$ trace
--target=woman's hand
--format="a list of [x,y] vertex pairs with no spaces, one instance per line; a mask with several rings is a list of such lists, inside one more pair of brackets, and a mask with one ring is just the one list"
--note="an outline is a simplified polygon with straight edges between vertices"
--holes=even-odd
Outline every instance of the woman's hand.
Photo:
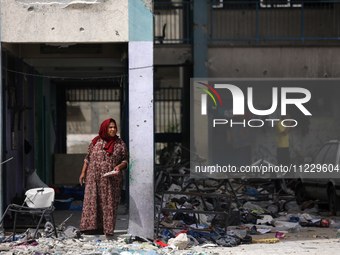
[[113,168],[113,170],[103,175],[103,177],[110,177],[118,175],[121,171],[123,165],[123,169],[124,167],[126,164],[127,163],[122,163],[118,165]]
[[119,172],[123,169],[127,168],[126,167],[126,163],[124,162],[121,163],[114,168],[113,170]]
[[85,173],[82,172],[79,178],[79,182],[81,186],[85,183],[85,177],[86,177]]
[[120,172],[120,168],[118,164],[113,170],[114,171],[118,172],[119,173]]
[[84,162],[84,163],[81,175],[80,174],[79,181],[80,185],[82,186],[85,182],[86,175],[87,163]]

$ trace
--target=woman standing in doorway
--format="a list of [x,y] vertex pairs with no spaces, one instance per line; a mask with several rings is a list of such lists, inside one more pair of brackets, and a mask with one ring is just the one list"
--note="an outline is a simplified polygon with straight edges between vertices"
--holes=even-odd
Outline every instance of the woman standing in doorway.
[[[116,121],[113,119],[106,119],[101,125],[98,136],[94,138],[89,146],[87,154],[85,158],[83,168],[79,180],[81,186],[86,182],[81,221],[79,229],[85,234],[96,234],[103,232],[108,238],[114,235],[115,226],[122,182],[123,172],[128,166],[128,152],[125,143],[116,135],[117,131]],[[113,171],[113,174],[108,173]]]

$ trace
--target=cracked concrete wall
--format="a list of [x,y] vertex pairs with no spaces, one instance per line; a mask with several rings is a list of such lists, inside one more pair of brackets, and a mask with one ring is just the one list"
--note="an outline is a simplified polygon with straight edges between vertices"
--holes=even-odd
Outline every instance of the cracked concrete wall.
[[328,47],[241,47],[209,48],[207,66],[209,73],[209,77],[249,78],[340,78],[340,47]]
[[34,0],[1,0],[1,41],[13,43],[66,42],[99,42],[126,42],[129,40],[128,15],[128,0],[62,0],[58,1],[50,0],[42,0],[38,1]]

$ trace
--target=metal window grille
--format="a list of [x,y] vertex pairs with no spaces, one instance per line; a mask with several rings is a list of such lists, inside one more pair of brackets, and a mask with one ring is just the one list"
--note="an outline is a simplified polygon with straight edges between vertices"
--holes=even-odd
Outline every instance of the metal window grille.
[[121,99],[121,93],[122,93],[120,88],[114,88],[106,87],[104,88],[74,88],[66,89],[66,101],[75,102],[81,102],[100,101],[104,102],[107,101],[120,101]]

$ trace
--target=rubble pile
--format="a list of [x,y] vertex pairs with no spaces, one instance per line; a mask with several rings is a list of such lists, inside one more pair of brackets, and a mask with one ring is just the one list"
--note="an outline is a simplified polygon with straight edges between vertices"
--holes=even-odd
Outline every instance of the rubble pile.
[[[205,181],[201,183],[193,183],[187,186],[184,192],[182,186],[172,184],[167,191],[163,191],[161,195],[162,199],[156,203],[155,226],[155,238],[151,239],[138,236],[122,236],[112,240],[107,240],[105,236],[82,235],[76,226],[66,226],[66,222],[72,215],[64,220],[57,228],[58,238],[54,238],[54,225],[47,221],[44,229],[40,230],[34,240],[35,229],[27,229],[23,234],[17,235],[14,241],[11,235],[4,236],[4,231],[1,236],[0,253],[9,255],[16,254],[100,254],[104,255],[115,254],[121,254],[125,255],[136,254],[156,255],[161,254],[193,254],[200,255],[213,253],[202,253],[203,248],[235,247],[241,245],[250,245],[254,243],[279,243],[294,233],[309,232],[316,228],[340,228],[340,223],[326,209],[320,208],[317,201],[308,201],[298,206],[293,195],[289,193],[278,193],[272,190],[273,184],[265,187],[254,182],[246,185],[238,182],[218,183]],[[213,196],[217,194],[224,194],[221,196]]]
[[[164,192],[162,203],[156,207],[160,213],[155,215],[159,226],[156,231],[160,240],[164,243],[174,244],[179,234],[187,233],[188,243],[195,245],[214,245],[226,247],[233,247],[241,244],[260,243],[276,243],[285,238],[288,233],[296,233],[312,231],[313,227],[327,227],[340,228],[340,223],[333,219],[325,219],[332,216],[328,211],[318,207],[317,201],[308,201],[302,204],[298,205],[292,192],[276,192],[274,182],[266,186],[255,181],[248,185],[235,182],[228,187],[223,185],[209,186],[206,182],[187,187],[187,191],[193,190],[197,193],[185,193],[195,195],[185,195],[181,186],[173,184],[169,187],[170,195]],[[202,197],[198,194],[209,192],[212,194],[225,193],[232,195],[233,190],[236,197],[228,199]],[[224,211],[226,215],[205,215],[203,211],[212,212]],[[264,238],[260,236],[268,233],[272,236]],[[178,243],[176,247],[182,247],[183,243]]]
[[[0,254],[32,254],[36,255],[49,254],[99,254],[105,255],[110,254],[145,254],[149,255],[160,254],[166,254],[164,253],[157,253],[158,247],[153,245],[150,241],[149,243],[136,242],[129,244],[123,239],[119,239],[118,241],[112,240],[102,240],[92,236],[88,237],[84,237],[76,239],[74,238],[41,238],[34,240],[23,242],[19,240],[15,242],[7,243],[2,243],[0,246]],[[169,251],[169,248],[165,249]]]

